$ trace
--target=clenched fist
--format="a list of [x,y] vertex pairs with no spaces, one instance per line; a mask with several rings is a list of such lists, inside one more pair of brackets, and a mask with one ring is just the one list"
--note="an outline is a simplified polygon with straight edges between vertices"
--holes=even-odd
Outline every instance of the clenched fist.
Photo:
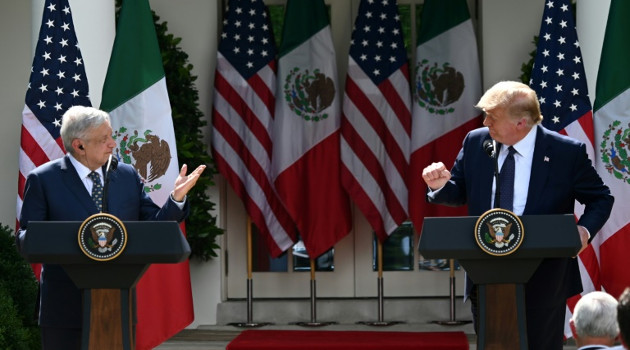
[[422,176],[423,179],[427,185],[431,190],[436,190],[442,188],[448,181],[451,177],[451,173],[447,169],[442,162],[437,162],[430,165],[423,169]]

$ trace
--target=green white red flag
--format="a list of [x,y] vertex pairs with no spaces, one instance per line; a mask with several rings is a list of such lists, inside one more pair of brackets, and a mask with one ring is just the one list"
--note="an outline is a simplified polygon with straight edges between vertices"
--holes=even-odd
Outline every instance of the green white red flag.
[[[114,135],[117,144],[116,153],[120,161],[133,165],[145,183],[145,189],[157,205],[163,205],[168,198],[179,172],[179,167],[169,99],[163,66],[152,15],[148,0],[123,0],[115,40],[103,89],[103,94],[100,108],[110,113]],[[177,264],[156,264],[151,266],[137,285],[137,304],[136,349],[152,349],[190,324],[194,319],[189,263],[187,261]]]
[[310,257],[315,258],[331,248],[351,230],[351,221],[349,200],[341,185],[340,176],[340,99],[334,50],[326,6],[323,0],[289,0],[287,4],[282,39],[279,54],[275,117],[273,132],[272,176],[278,195],[296,224]]

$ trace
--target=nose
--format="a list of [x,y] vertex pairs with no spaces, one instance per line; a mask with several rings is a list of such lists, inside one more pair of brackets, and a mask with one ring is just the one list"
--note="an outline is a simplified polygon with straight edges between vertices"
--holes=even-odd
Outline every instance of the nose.
[[486,117],[488,116],[484,117],[483,124],[484,126],[488,127],[490,126],[490,122],[488,117]]

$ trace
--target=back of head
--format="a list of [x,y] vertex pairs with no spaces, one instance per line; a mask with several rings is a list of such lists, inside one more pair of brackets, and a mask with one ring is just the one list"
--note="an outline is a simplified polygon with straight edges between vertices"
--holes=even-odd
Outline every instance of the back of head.
[[486,91],[477,104],[476,107],[486,111],[492,110],[498,108],[504,108],[508,115],[514,119],[527,118],[531,126],[535,125],[541,122],[543,118],[540,111],[540,106],[535,91],[525,84],[514,81],[501,81]]
[[62,123],[60,133],[64,146],[67,151],[72,152],[72,141],[75,139],[84,139],[90,129],[96,128],[106,122],[110,122],[109,114],[96,108],[83,106],[72,106],[64,114],[62,118]]
[[620,330],[621,338],[627,349],[630,347],[630,287],[627,287],[620,297],[617,309],[617,318]]
[[609,338],[612,343],[619,333],[619,327],[617,323],[617,300],[607,293],[597,291],[583,295],[576,305],[573,312],[572,320],[575,327],[575,331],[580,338]]

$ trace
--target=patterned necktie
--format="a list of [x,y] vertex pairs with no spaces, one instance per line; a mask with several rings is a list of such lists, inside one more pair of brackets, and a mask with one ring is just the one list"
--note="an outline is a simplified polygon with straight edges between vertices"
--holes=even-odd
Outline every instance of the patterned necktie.
[[90,173],[89,172],[88,177],[93,181],[92,192],[91,196],[99,212],[102,212],[103,192],[103,187],[101,183],[100,176],[98,173],[94,171]]
[[517,151],[511,146],[508,148],[509,152],[502,166],[499,177],[500,185],[500,207],[504,209],[512,211],[513,210],[514,188],[515,163],[514,154]]

